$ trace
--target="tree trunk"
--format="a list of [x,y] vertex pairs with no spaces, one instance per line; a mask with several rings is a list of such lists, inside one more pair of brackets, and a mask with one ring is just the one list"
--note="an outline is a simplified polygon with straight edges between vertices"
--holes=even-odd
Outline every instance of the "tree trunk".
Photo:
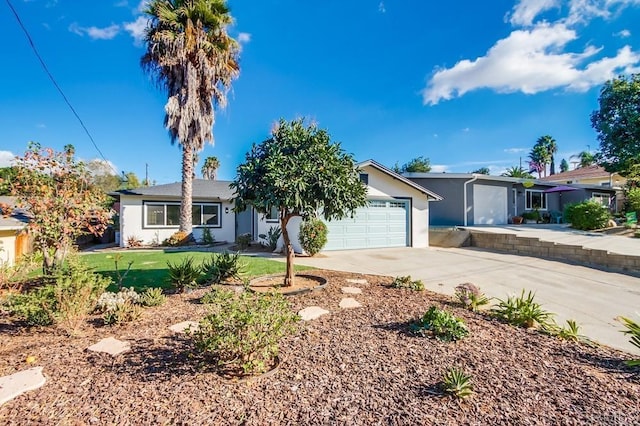
[[181,205],[179,223],[179,230],[190,236],[192,232],[192,190],[194,167],[194,153],[192,148],[185,143],[182,143],[182,183],[181,190],[182,194],[181,199]]
[[281,217],[281,227],[286,257],[287,257],[286,268],[286,272],[284,282],[284,287],[294,286],[294,252],[287,229],[287,225],[290,218],[289,216]]

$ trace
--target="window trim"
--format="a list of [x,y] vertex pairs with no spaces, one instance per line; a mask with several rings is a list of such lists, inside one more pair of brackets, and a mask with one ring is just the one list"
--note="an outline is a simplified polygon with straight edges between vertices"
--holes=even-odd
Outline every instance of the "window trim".
[[528,205],[530,198],[529,194],[535,193],[539,193],[542,195],[544,202],[544,207],[541,206],[537,208],[540,211],[547,211],[548,209],[548,201],[547,192],[546,194],[543,190],[535,189],[526,189],[525,192],[525,211],[531,211],[536,209],[536,208],[530,205]]
[[[147,206],[151,205],[156,206],[162,205],[164,212],[164,223],[166,224],[167,214],[167,210],[166,206],[171,205],[181,206],[180,202],[173,201],[151,200],[142,200],[142,229],[178,229],[179,225],[148,225],[148,210]],[[192,206],[201,206],[201,222],[202,220],[203,211],[202,207],[207,206],[217,206],[218,212],[217,211],[218,223],[215,225],[210,225],[202,224],[198,225],[192,224],[192,228],[222,228],[222,203],[218,202],[192,202]]]
[[[280,221],[278,208],[274,206],[275,207],[271,207],[270,213],[264,215],[264,218],[267,223],[279,223]],[[269,214],[274,212],[275,211],[276,218],[271,218],[270,219]]]
[[600,202],[601,205],[610,209],[613,197],[612,194],[604,192],[599,192],[593,191],[591,194],[591,199],[597,202],[596,197],[597,195],[600,199],[604,197],[608,198],[608,202],[607,204],[603,204]]

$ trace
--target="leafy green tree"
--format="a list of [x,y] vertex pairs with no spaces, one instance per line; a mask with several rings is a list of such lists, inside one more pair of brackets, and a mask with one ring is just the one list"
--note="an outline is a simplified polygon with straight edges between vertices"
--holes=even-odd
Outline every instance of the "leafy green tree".
[[9,167],[0,168],[0,196],[10,195],[11,189],[11,184],[16,174],[16,168],[11,166]]
[[332,143],[327,131],[319,128],[314,124],[306,126],[302,118],[290,122],[280,119],[269,138],[259,144],[254,144],[244,163],[238,166],[236,180],[230,185],[235,191],[236,211],[242,211],[251,204],[260,214],[267,214],[274,207],[278,211],[287,259],[286,275],[284,285],[291,286],[294,282],[293,268],[294,253],[287,227],[289,220],[295,216],[301,216],[305,219],[314,217],[320,212],[326,220],[340,219],[352,214],[357,208],[366,205],[366,186],[361,182],[352,156],[344,152],[338,143]]
[[406,163],[401,167],[396,163],[392,169],[397,173],[409,173],[413,172],[420,173],[427,173],[431,171],[430,159],[420,156],[413,159]]
[[600,149],[596,160],[609,172],[618,172],[621,176],[626,176],[632,165],[640,162],[640,73],[629,76],[621,76],[606,82],[601,90],[599,100],[599,109],[591,114],[592,127],[596,130],[600,145]]
[[502,176],[509,177],[521,178],[532,179],[535,177],[532,175],[526,170],[520,166],[514,166],[506,169],[506,170],[502,175]]
[[578,167],[580,168],[584,167],[588,167],[596,163],[596,159],[594,155],[588,151],[583,151],[579,153],[580,154],[570,156],[570,159],[574,159],[574,158],[579,160]]
[[478,169],[471,172],[469,173],[476,174],[490,175],[490,169],[487,167],[482,167]]
[[121,189],[129,189],[138,188],[142,186],[141,182],[137,176],[134,172],[128,172],[124,174],[123,179],[121,185]]
[[213,142],[213,127],[215,119],[214,107],[225,108],[227,101],[227,94],[233,79],[239,75],[238,57],[239,45],[227,32],[227,27],[233,23],[226,0],[151,0],[144,11],[151,19],[145,35],[146,51],[141,61],[144,70],[156,79],[159,85],[167,91],[168,99],[165,108],[165,125],[169,132],[172,143],[178,142],[182,150],[182,194],[179,224],[179,230],[188,234],[192,232],[192,186],[194,174],[195,156],[203,149],[205,144]]
[[28,209],[32,217],[28,225],[35,249],[43,255],[43,271],[45,275],[50,275],[60,267],[78,236],[89,233],[100,236],[106,228],[109,221],[109,211],[106,207],[107,199],[106,194],[90,183],[90,176],[83,163],[74,161],[73,150],[65,148],[65,152],[61,153],[48,148],[42,148],[38,143],[31,143],[24,156],[16,158],[16,174],[11,186],[12,194],[17,197],[19,206]]
[[560,164],[560,172],[563,173],[568,171],[569,169],[569,165],[566,159],[563,158]]
[[212,156],[206,158],[201,170],[202,175],[204,179],[211,180],[215,180],[216,178],[217,170],[220,165],[219,161],[216,156]]

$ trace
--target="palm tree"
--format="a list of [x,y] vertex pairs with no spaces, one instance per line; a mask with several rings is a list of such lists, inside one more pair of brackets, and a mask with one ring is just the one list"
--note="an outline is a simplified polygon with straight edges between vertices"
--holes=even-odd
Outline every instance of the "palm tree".
[[535,170],[538,174],[539,179],[544,174],[546,177],[546,167],[550,161],[550,157],[549,152],[545,146],[541,144],[539,139],[532,149],[529,154],[530,161],[529,162],[531,170]]
[[211,180],[215,180],[216,178],[217,169],[219,168],[219,160],[214,156],[212,157],[207,157],[202,167],[201,172],[204,179]]
[[583,151],[576,155],[572,155],[570,158],[571,159],[575,158],[579,160],[578,168],[587,167],[592,165],[596,162],[595,157],[595,156],[588,151]]
[[501,176],[509,177],[522,178],[532,179],[535,177],[534,176],[530,174],[530,173],[520,166],[515,166],[511,167],[506,169],[506,170]]
[[539,144],[547,150],[548,154],[549,161],[550,167],[550,175],[555,174],[555,160],[554,156],[557,152],[558,148],[557,149],[557,144],[554,138],[549,135],[545,135],[540,137],[535,144]]
[[144,11],[151,19],[145,35],[146,51],[141,60],[142,67],[168,94],[164,123],[170,135],[172,143],[178,142],[182,150],[182,195],[179,225],[180,231],[190,234],[192,229],[192,188],[195,155],[203,149],[206,143],[213,143],[213,126],[215,119],[214,107],[225,108],[227,100],[227,94],[232,82],[239,74],[238,55],[240,46],[227,32],[227,28],[233,21],[225,0],[151,0]]

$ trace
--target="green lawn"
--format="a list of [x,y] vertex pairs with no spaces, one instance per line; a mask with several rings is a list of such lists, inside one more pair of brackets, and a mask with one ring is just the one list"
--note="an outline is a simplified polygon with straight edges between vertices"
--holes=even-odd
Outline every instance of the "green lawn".
[[[118,267],[122,275],[126,270],[129,262],[133,261],[130,272],[123,281],[124,287],[133,287],[139,290],[149,287],[158,287],[169,288],[167,265],[167,261],[175,264],[190,256],[194,258],[196,264],[200,264],[213,254],[209,252],[185,251],[163,251],[159,250],[142,252],[134,251],[118,252],[122,255],[118,262]],[[264,275],[285,272],[285,263],[258,257],[241,256],[241,261],[246,265],[244,277],[251,278]],[[111,291],[115,290],[117,281],[114,260],[115,253],[88,253],[80,256],[94,271],[111,277],[115,283],[108,289]],[[312,268],[299,265],[295,265],[295,271],[307,270]]]

